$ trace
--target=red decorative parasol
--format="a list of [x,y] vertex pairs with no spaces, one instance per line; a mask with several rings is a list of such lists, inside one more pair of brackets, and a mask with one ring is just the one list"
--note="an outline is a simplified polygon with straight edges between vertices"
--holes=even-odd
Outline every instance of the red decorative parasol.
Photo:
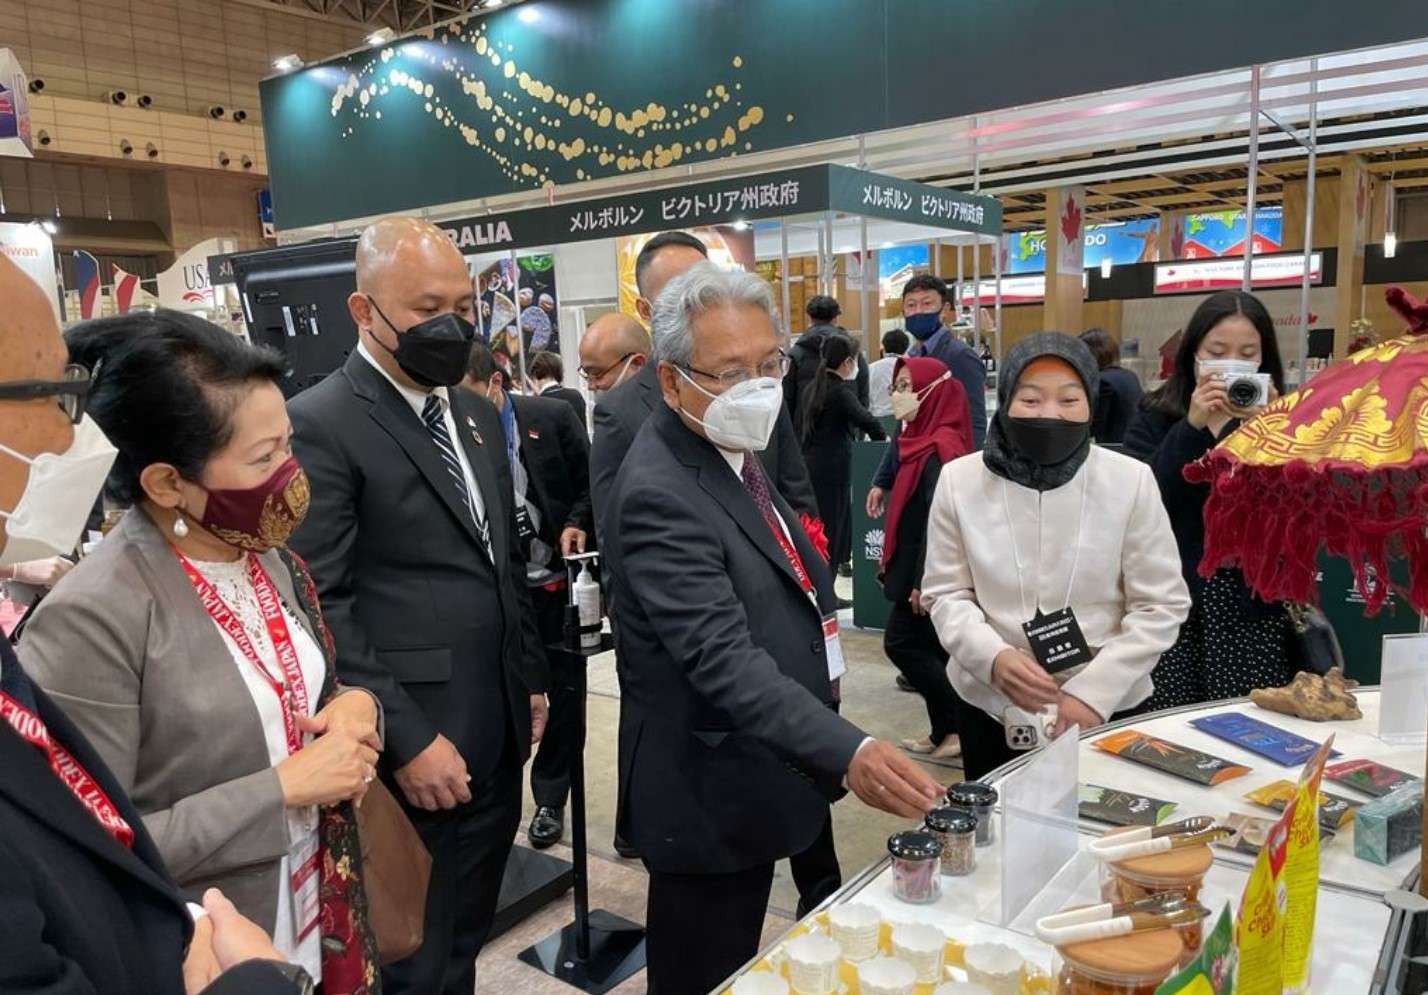
[[1389,304],[1409,321],[1406,335],[1361,351],[1319,373],[1301,389],[1273,403],[1185,471],[1186,480],[1212,485],[1204,513],[1206,544],[1200,572],[1207,576],[1220,566],[1238,566],[1251,589],[1267,600],[1316,601],[1316,561],[1320,548],[1349,561],[1370,615],[1379,611],[1391,588],[1389,561],[1399,561],[1408,568],[1408,585],[1402,592],[1419,612],[1428,611],[1428,388],[1428,307],[1396,286],[1385,294]]

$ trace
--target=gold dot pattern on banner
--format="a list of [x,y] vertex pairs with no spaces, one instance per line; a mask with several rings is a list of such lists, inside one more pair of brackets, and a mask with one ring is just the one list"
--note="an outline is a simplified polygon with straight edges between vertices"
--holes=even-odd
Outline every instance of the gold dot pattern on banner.
[[[455,128],[467,145],[489,157],[508,179],[519,185],[554,186],[550,171],[560,160],[573,165],[577,180],[594,179],[588,164],[625,172],[669,167],[692,155],[725,151],[731,156],[755,150],[754,133],[765,121],[765,108],[734,99],[732,91],[742,91],[742,81],[716,81],[704,88],[702,98],[669,104],[651,99],[643,107],[617,108],[592,91],[566,94],[519,65],[514,44],[489,37],[485,19],[452,21],[441,30],[427,29],[414,36],[439,42],[432,45],[410,39],[381,49],[337,86],[331,99],[331,116],[347,113],[358,121],[382,119],[377,103],[385,98],[405,107],[404,95],[417,97],[420,108],[444,128]],[[617,140],[611,147],[589,133],[591,128],[636,139],[633,147]],[[440,91],[446,81],[454,81],[460,88],[459,99],[444,100]],[[656,138],[651,146],[647,137],[666,132],[689,132],[678,141]],[[553,133],[570,126],[587,134],[562,138]],[[744,69],[744,57],[733,54],[729,63],[735,71]],[[350,123],[339,132],[341,137],[353,137],[357,126]],[[445,53],[467,51],[460,60]],[[487,59],[494,72],[482,71]],[[735,118],[731,104],[740,109]]]

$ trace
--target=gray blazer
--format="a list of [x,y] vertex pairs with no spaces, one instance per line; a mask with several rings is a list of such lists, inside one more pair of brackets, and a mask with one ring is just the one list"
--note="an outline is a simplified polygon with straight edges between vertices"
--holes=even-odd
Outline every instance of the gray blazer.
[[[281,788],[269,758],[259,714],[225,641],[198,601],[166,539],[143,511],[134,508],[94,551],[76,566],[37,608],[18,648],[23,667],[83,732],[133,800],[172,875],[192,898],[211,886],[220,887],[241,912],[272,933],[279,894],[279,862],[290,847]],[[284,602],[315,639],[282,560],[271,550],[260,558]],[[324,695],[333,682],[330,669]]]

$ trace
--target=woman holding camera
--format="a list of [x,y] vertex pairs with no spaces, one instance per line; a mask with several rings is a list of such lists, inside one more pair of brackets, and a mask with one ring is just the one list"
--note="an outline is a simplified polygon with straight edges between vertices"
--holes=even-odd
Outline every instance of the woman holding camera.
[[1237,568],[1222,568],[1206,579],[1197,574],[1205,543],[1203,511],[1210,487],[1185,481],[1184,467],[1197,460],[1284,390],[1283,371],[1272,320],[1258,298],[1241,291],[1223,291],[1210,296],[1198,307],[1184,331],[1171,375],[1161,387],[1146,396],[1124,439],[1125,452],[1148,462],[1155,473],[1179,548],[1183,572],[1194,602],[1179,639],[1153,671],[1155,691],[1144,707],[1158,709],[1242,696],[1254,688],[1283,686],[1293,677],[1288,650],[1291,622],[1282,603],[1265,603],[1251,594]]

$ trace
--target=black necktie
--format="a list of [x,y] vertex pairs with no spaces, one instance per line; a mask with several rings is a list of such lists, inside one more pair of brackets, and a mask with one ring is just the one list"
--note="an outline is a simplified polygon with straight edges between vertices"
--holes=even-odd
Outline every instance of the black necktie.
[[443,402],[436,394],[429,394],[421,416],[468,512],[480,535],[481,541],[489,556],[491,552],[489,525],[487,519],[479,514],[467,486],[465,474],[445,423]]

